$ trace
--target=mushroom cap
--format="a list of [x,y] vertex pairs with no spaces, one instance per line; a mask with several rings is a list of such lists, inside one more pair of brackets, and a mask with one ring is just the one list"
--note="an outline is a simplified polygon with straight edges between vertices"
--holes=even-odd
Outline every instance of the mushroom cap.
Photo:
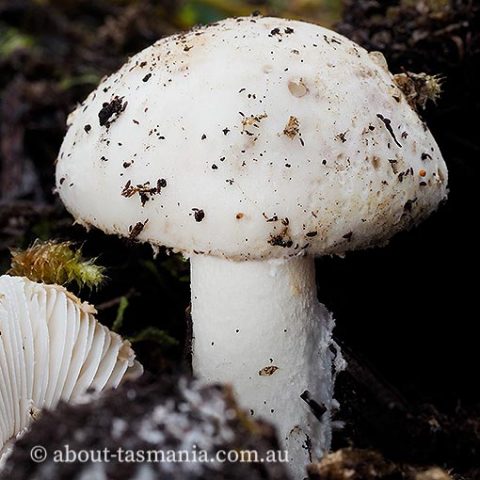
[[9,443],[26,430],[37,413],[43,408],[50,409],[55,407],[60,400],[74,402],[80,400],[90,388],[97,391],[117,386],[123,378],[137,378],[142,370],[129,343],[94,319],[95,308],[81,301],[61,286],[36,283],[23,277],[0,276],[0,463],[3,455],[8,449]]
[[379,52],[370,53],[342,36],[320,26],[277,18],[250,17],[231,19],[163,39],[131,58],[120,70],[104,80],[69,117],[69,127],[57,163],[57,189],[65,205],[78,222],[112,233],[167,247],[189,254],[204,253],[239,260],[290,256],[304,252],[317,255],[338,254],[383,243],[396,233],[417,223],[430,214],[447,195],[447,170],[434,138],[400,91]]

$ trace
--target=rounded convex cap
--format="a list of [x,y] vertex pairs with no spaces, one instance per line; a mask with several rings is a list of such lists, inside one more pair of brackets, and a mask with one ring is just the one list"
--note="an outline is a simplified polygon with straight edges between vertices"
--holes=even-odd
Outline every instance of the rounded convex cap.
[[394,81],[380,53],[370,53],[344,37],[317,25],[276,18],[251,17],[226,20],[161,40],[130,59],[120,70],[104,80],[69,117],[70,126],[61,149],[57,167],[57,189],[67,208],[80,223],[94,225],[104,231],[168,247],[186,254],[203,253],[239,260],[289,256],[304,252],[317,255],[335,254],[383,243],[397,232],[422,220],[447,196],[447,170],[435,140]]

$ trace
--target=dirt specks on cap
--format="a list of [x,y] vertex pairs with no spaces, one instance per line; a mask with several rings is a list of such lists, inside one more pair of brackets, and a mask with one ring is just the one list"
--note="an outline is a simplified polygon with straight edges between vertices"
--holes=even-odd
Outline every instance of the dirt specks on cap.
[[270,365],[263,368],[258,372],[259,376],[270,376],[274,374],[274,373],[280,368],[274,365]]
[[379,118],[384,124],[387,130],[390,134],[398,147],[402,148],[402,146],[397,140],[395,134],[391,125],[391,121],[390,119],[385,117],[381,114],[377,114],[377,118]]
[[289,120],[283,131],[284,135],[285,135],[291,139],[295,138],[299,133],[299,124],[300,126],[298,119],[294,116],[290,116]]
[[136,194],[140,195],[139,196],[143,207],[151,198],[153,196],[161,193],[161,190],[167,186],[167,183],[165,179],[158,179],[156,186],[152,187],[149,181],[148,181],[143,184],[132,185],[130,180],[126,183],[122,190],[121,195],[127,198],[130,198]]
[[[289,248],[293,246],[293,241],[292,241],[288,232],[288,223],[287,226],[284,228],[280,234],[271,234],[270,239],[269,238],[268,243],[273,246],[277,246],[285,248]],[[285,225],[284,221],[281,222]]]
[[196,222],[200,222],[204,219],[205,215],[205,214],[204,210],[196,208],[191,209],[194,213],[194,217]]
[[128,102],[123,102],[123,97],[116,96],[109,102],[103,103],[102,109],[98,112],[99,122],[100,126],[106,126],[108,129],[112,123],[117,119],[122,112],[126,109]]
[[134,226],[130,225],[129,228],[129,239],[132,240],[136,239],[140,233],[144,230],[145,226],[148,222],[148,219],[143,222],[137,222]]

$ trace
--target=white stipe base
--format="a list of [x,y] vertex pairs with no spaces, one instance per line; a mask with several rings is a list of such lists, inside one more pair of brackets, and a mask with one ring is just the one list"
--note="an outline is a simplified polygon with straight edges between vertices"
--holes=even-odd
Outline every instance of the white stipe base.
[[[286,260],[237,262],[214,257],[194,255],[191,259],[191,272],[193,335],[193,367],[195,375],[207,382],[222,382],[231,384],[242,407],[250,411],[252,417],[266,419],[276,426],[283,449],[288,449],[290,470],[295,480],[305,478],[305,465],[319,459],[331,445],[331,425],[330,412],[333,400],[332,354],[329,348],[334,323],[331,314],[317,300],[313,256],[296,257]],[[312,399],[321,408],[327,409],[323,415],[315,415],[312,408],[301,396]]]

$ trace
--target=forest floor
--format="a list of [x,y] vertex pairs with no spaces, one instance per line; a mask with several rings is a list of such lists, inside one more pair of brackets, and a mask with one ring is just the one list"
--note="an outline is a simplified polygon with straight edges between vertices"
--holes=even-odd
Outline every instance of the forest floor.
[[[475,248],[475,240],[469,233],[478,168],[471,160],[479,157],[478,124],[469,120],[480,112],[477,87],[480,68],[480,8],[470,1],[346,1],[343,12],[339,1],[249,1],[205,0],[190,1],[52,0],[0,1],[0,274],[8,271],[11,249],[26,248],[37,239],[69,240],[81,245],[86,256],[97,257],[106,268],[108,280],[99,290],[75,292],[98,307],[100,321],[132,340],[141,362],[152,372],[188,370],[189,290],[189,264],[180,257],[161,251],[155,258],[150,247],[76,227],[54,192],[54,163],[64,134],[67,114],[94,88],[101,78],[123,64],[127,56],[174,32],[228,16],[249,14],[258,9],[261,13],[300,18],[333,27],[370,50],[383,51],[393,72],[411,70],[446,76],[445,94],[437,106],[430,106],[423,115],[439,142],[450,169],[452,197],[447,206],[422,230],[396,242],[387,256],[392,265],[402,262],[401,250],[416,259],[418,244],[442,255],[447,245],[454,253],[437,273],[460,282],[446,290],[451,302],[429,313],[433,319],[418,327],[418,357],[399,365],[391,364],[392,375],[386,378],[381,359],[387,349],[357,326],[346,332],[356,315],[330,287],[341,278],[350,278],[354,269],[383,265],[386,257],[368,253],[353,257],[350,263],[339,265],[336,260],[325,260],[321,267],[332,279],[328,286],[319,279],[319,288],[329,308],[339,311],[337,335],[350,366],[339,378],[336,395],[342,406],[337,419],[348,425],[334,436],[335,448],[355,447],[368,450],[350,455],[344,466],[381,463],[371,448],[397,464],[398,468],[384,467],[349,478],[415,478],[408,464],[423,469],[436,464],[458,478],[480,478],[480,404],[472,360],[475,344],[471,328],[465,322],[466,338],[445,331],[431,332],[442,311],[467,317],[468,298],[476,298],[471,283],[463,283],[462,251]],[[405,380],[405,369],[418,372],[417,383]],[[323,473],[318,478],[348,478],[340,472]],[[352,292],[354,305],[366,292]],[[399,341],[407,342],[411,335],[401,331]],[[440,346],[450,349],[446,355],[436,355]],[[383,313],[379,308],[377,325],[383,323]],[[468,381],[461,381],[464,365]],[[428,316],[420,305],[419,317]],[[438,293],[427,286],[426,295]]]

